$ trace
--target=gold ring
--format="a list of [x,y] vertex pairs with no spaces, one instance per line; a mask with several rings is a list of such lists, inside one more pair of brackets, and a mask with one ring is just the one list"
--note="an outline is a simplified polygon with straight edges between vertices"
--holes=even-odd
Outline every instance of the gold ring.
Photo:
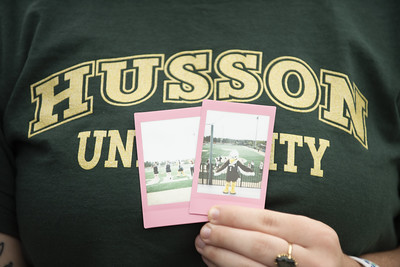
[[292,267],[297,265],[297,264],[296,260],[292,257],[292,253],[293,247],[291,243],[289,243],[288,251],[287,254],[278,254],[275,260],[275,265],[276,263],[278,267]]

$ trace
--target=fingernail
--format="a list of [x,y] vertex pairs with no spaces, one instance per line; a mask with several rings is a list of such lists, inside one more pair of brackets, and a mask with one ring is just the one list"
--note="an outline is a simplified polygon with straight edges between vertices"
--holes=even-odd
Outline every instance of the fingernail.
[[201,249],[203,249],[205,246],[206,245],[203,240],[199,237],[196,239],[196,246]]
[[209,219],[212,220],[217,220],[218,217],[220,213],[218,209],[214,207],[210,209],[209,214]]
[[211,228],[207,225],[203,226],[203,227],[200,232],[200,235],[202,239],[208,239],[210,236],[211,232]]

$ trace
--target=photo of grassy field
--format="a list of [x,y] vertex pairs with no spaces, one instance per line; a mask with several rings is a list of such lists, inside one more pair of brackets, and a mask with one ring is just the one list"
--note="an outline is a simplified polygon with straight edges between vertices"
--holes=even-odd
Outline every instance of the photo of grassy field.
[[[158,180],[154,182],[154,176],[153,167],[146,167],[145,170],[146,182],[147,192],[149,193],[175,189],[191,187],[192,185],[192,177],[190,169],[191,165],[190,160],[185,160],[182,164],[184,170],[183,173],[178,172],[178,163],[175,162],[171,164],[171,178],[168,178],[165,169],[167,163],[163,162],[158,166],[159,170]],[[150,164],[145,165],[151,165]]]
[[[263,169],[265,158],[265,151],[268,134],[269,117],[264,115],[231,112],[211,110],[208,110],[206,120],[201,155],[200,171],[199,175],[197,192],[215,194],[227,194],[228,180],[233,179],[234,186],[238,188],[246,188],[246,190],[238,190],[242,193],[246,192],[246,197],[252,197],[257,198],[260,194]],[[235,190],[231,190],[232,195],[237,195]],[[232,153],[238,155],[231,159]],[[220,190],[220,187],[226,186],[225,190]],[[240,162],[241,168],[237,167]],[[234,167],[235,171],[231,171]]]

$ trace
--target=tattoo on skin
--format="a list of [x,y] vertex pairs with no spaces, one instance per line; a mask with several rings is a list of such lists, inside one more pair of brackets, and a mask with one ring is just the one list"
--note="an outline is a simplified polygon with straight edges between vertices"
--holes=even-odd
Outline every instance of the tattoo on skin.
[[[1,256],[4,250],[5,244],[4,242],[0,242],[0,256]],[[13,267],[13,262],[11,262],[6,265],[3,267]]]

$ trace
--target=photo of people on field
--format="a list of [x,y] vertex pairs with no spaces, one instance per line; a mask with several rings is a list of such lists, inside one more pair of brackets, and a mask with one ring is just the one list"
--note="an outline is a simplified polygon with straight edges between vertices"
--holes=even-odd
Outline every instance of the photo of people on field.
[[186,118],[170,119],[164,120],[143,122],[141,125],[142,135],[143,155],[145,171],[145,177],[147,196],[147,203],[149,206],[154,205],[165,204],[189,201],[193,177],[193,169],[196,151],[199,123],[200,117],[190,117]]
[[204,132],[197,192],[221,195],[227,195],[251,198],[259,198],[260,196],[262,178],[265,158],[266,142],[267,142],[270,117],[257,114],[251,114],[230,112],[213,110],[208,110],[206,120]]

